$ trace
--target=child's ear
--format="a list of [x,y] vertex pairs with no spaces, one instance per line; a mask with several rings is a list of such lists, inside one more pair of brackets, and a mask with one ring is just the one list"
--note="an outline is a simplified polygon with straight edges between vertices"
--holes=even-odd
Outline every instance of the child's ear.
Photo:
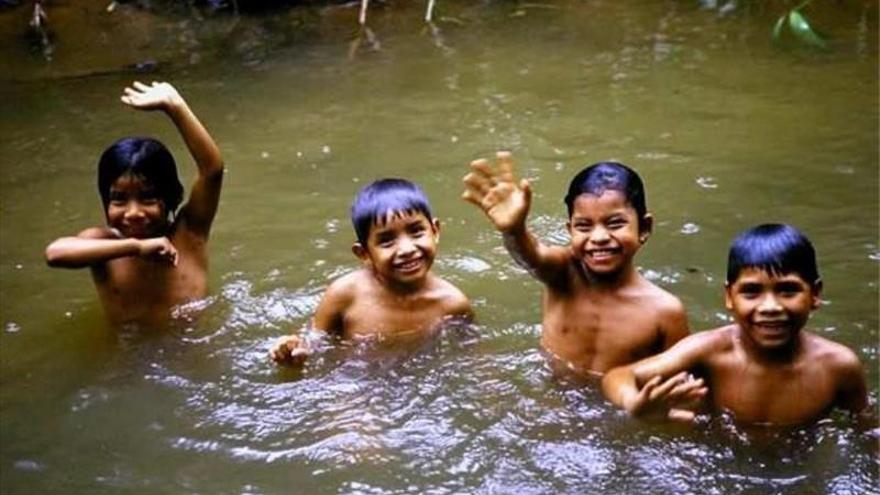
[[643,245],[648,239],[653,231],[653,226],[654,222],[653,215],[647,211],[642,218],[639,224],[639,242]]
[[823,283],[821,279],[817,279],[811,286],[812,308],[813,310],[818,309],[821,304],[821,295],[823,287]]
[[431,219],[431,224],[435,241],[435,242],[439,242],[441,224],[439,219],[435,218]]
[[732,311],[733,307],[732,297],[731,292],[731,285],[727,282],[725,282],[724,287],[724,302],[725,306],[728,311]]
[[354,242],[351,249],[353,254],[360,260],[365,263],[369,262],[369,255],[367,249],[359,242]]

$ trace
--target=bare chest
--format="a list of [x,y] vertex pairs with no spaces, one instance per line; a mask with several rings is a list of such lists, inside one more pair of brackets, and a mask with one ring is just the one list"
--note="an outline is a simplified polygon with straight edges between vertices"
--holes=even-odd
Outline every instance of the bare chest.
[[810,422],[822,416],[833,406],[836,392],[835,384],[818,366],[802,365],[784,369],[770,369],[754,365],[750,366],[730,361],[712,372],[709,386],[715,408],[731,411],[739,421],[754,423],[799,424]]
[[379,297],[368,296],[359,298],[346,312],[343,319],[344,332],[347,337],[375,335],[391,336],[423,333],[437,327],[443,320],[446,315],[442,301],[426,298],[421,298],[409,300],[390,300]]
[[92,272],[98,292],[106,311],[113,321],[121,321],[167,318],[172,307],[207,296],[207,271],[197,259],[181,255],[177,266],[162,262],[131,257],[114,260],[106,264],[103,270]]
[[614,366],[631,362],[659,351],[662,344],[662,336],[654,309],[638,302],[606,297],[563,297],[547,293],[544,300],[543,343],[554,354],[594,371],[604,371]]

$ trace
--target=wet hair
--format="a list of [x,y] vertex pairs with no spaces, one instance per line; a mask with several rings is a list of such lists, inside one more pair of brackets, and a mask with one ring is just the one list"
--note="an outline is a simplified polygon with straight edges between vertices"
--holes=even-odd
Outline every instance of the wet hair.
[[615,162],[600,162],[590,165],[582,170],[571,180],[568,191],[564,199],[570,219],[572,214],[574,202],[579,195],[586,194],[601,196],[606,190],[614,190],[623,194],[628,204],[634,208],[638,217],[638,222],[640,230],[644,228],[644,218],[647,212],[645,192],[642,180],[636,172],[625,165]]
[[775,274],[796,273],[809,284],[816,285],[820,280],[814,248],[806,236],[793,226],[782,224],[762,224],[740,233],[731,244],[728,258],[727,275],[727,284],[733,284],[744,269],[754,268]]
[[178,177],[176,165],[173,156],[161,142],[151,138],[129,137],[118,140],[105,150],[101,156],[98,166],[98,189],[106,212],[110,199],[110,188],[120,177],[129,174],[144,181],[156,189],[157,196],[163,203],[169,214],[175,213],[183,198],[183,187]]
[[407,180],[395,178],[387,178],[375,181],[361,189],[358,193],[351,207],[351,217],[357,239],[362,245],[366,245],[370,230],[373,225],[383,224],[390,215],[423,213],[430,221],[432,217],[428,200],[421,188]]

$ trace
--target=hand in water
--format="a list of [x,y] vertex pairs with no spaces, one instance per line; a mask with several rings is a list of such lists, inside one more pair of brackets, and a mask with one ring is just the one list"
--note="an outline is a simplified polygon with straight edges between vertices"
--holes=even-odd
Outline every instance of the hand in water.
[[661,375],[655,376],[644,385],[635,396],[625,401],[624,408],[634,416],[653,418],[666,418],[674,421],[685,422],[692,422],[696,414],[691,410],[697,402],[705,397],[708,391],[702,378],[696,379],[687,372],[683,371],[664,381]]
[[275,342],[269,353],[270,358],[276,363],[294,366],[302,366],[311,353],[311,351],[305,341],[297,336],[289,335],[280,338]]

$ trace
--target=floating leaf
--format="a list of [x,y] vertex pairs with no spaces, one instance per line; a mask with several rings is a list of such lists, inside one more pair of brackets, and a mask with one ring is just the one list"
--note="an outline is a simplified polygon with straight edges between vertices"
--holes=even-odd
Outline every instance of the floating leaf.
[[776,23],[772,33],[773,38],[776,42],[780,41],[783,27],[784,27],[786,19],[788,18],[788,12],[779,18]]
[[799,38],[806,43],[816,47],[825,48],[826,44],[825,40],[814,31],[805,17],[797,10],[792,10],[788,15],[789,25],[793,33]]

